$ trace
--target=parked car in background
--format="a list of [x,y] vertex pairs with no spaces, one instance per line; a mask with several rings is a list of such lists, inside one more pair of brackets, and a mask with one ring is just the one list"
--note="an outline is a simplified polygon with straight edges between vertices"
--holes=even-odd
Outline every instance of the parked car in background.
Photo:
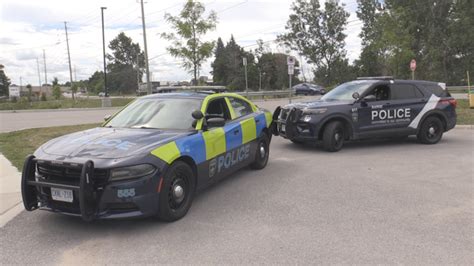
[[293,87],[294,91],[295,89],[295,95],[324,95],[326,92],[325,88],[319,85],[308,83],[301,83],[294,86]]

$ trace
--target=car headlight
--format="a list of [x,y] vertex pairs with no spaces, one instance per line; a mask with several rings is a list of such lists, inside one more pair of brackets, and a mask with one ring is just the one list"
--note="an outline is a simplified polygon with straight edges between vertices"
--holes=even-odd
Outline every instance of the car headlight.
[[327,110],[327,108],[317,108],[315,109],[306,109],[303,111],[303,115],[320,114],[322,114],[326,112]]
[[130,166],[112,169],[110,173],[111,182],[112,181],[123,180],[128,179],[132,179],[141,177],[152,174],[156,169],[153,165],[147,164],[142,164],[140,165]]

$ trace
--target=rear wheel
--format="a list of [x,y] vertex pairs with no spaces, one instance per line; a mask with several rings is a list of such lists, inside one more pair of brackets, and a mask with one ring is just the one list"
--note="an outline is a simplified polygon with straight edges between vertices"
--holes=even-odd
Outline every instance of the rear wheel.
[[196,179],[190,166],[182,161],[177,161],[172,164],[163,178],[164,178],[159,198],[159,208],[158,215],[161,220],[169,222],[175,221],[185,216],[191,206],[194,195],[196,183],[195,182]]
[[344,128],[342,123],[338,121],[333,121],[328,124],[325,128],[323,134],[323,146],[326,151],[334,152],[339,151],[342,147],[344,143],[344,139],[345,137],[344,132]]
[[257,150],[255,155],[255,159],[253,163],[249,166],[253,169],[257,169],[257,170],[265,168],[267,164],[269,156],[269,142],[270,142],[268,137],[264,132],[263,135],[260,139],[257,146]]
[[441,139],[443,134],[443,125],[442,121],[438,118],[433,116],[426,118],[423,122],[419,130],[417,137],[420,142],[424,144],[434,144],[438,143]]

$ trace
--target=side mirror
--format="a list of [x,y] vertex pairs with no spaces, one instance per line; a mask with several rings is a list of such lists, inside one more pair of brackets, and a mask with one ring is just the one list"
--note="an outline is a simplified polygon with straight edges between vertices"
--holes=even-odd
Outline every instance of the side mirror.
[[358,92],[354,92],[352,95],[352,97],[356,100],[358,100],[360,98],[360,94]]
[[223,118],[211,118],[207,119],[207,126],[208,128],[223,127],[225,124],[225,119]]
[[205,116],[204,115],[200,110],[196,110],[192,112],[192,117],[197,120],[201,119]]
[[111,115],[109,114],[104,116],[104,121],[108,121],[111,117]]

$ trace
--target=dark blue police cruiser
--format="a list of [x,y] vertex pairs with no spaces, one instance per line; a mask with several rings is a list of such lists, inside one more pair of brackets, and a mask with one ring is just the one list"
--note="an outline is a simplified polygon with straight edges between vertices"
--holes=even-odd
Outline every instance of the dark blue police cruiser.
[[109,119],[100,127],[63,136],[47,142],[26,158],[22,178],[22,193],[25,209],[30,211],[38,208],[70,215],[80,216],[87,221],[100,218],[119,218],[156,215],[164,221],[173,221],[179,219],[185,215],[190,207],[196,190],[203,188],[239,169],[248,165],[255,169],[265,168],[269,156],[271,113],[259,108],[242,96],[231,93],[170,93],[152,95],[139,98]]
[[330,91],[319,100],[311,102],[290,104],[276,109],[273,117],[276,122],[273,129],[274,133],[292,141],[298,143],[321,141],[325,150],[335,152],[342,148],[344,141],[386,137],[402,137],[412,135],[416,135],[421,143],[428,144],[434,144],[440,141],[444,132],[453,128],[456,123],[456,101],[445,88],[445,84],[426,81],[410,80],[395,80],[391,77],[362,78],[342,84]]

